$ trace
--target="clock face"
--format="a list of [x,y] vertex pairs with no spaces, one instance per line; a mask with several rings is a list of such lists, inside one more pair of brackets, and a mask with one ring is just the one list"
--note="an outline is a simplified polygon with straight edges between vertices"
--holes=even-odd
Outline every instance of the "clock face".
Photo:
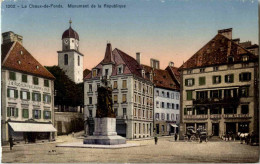
[[68,45],[69,44],[69,40],[67,39],[65,39],[64,42],[64,44]]

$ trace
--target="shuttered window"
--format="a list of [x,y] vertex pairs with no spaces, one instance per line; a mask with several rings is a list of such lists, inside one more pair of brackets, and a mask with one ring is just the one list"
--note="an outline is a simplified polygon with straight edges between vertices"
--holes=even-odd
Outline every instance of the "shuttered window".
[[246,81],[250,81],[251,79],[251,73],[249,72],[243,72],[245,73],[240,73],[239,76],[239,81],[243,81],[241,82]]
[[230,75],[225,75],[225,82],[228,83],[233,83],[234,81],[234,75],[232,74],[228,74]]
[[48,94],[43,94],[43,102],[46,103],[50,103],[51,101],[51,96]]
[[124,89],[128,88],[127,87],[127,81],[125,80],[123,80],[122,87]]
[[8,88],[7,91],[7,97],[12,98],[18,98],[18,90],[14,89],[12,89]]
[[40,119],[41,117],[41,110],[33,110],[33,118],[36,119]]
[[41,101],[41,94],[39,93],[34,93],[33,91],[32,96],[32,100],[35,101]]
[[22,117],[25,118],[29,118],[29,110],[27,109],[23,109],[22,112]]
[[24,91],[20,91],[20,98],[23,100],[30,100],[30,92]]
[[217,84],[221,83],[221,76],[213,76],[213,84]]
[[205,77],[199,77],[199,85],[205,85],[206,82]]
[[118,85],[117,86],[117,81],[114,81],[114,85],[113,88],[116,89],[117,89]]
[[187,96],[187,98],[186,96],[187,100],[192,100],[192,91],[188,91],[186,92]]
[[114,103],[118,103],[118,96],[116,95],[114,95]]
[[49,80],[44,80],[44,85],[45,87],[49,87]]
[[190,78],[192,79],[185,79],[185,86],[192,86],[196,83],[195,82],[194,78]]
[[22,75],[22,82],[27,83],[28,82],[27,75],[23,74]]
[[123,94],[122,97],[122,102],[125,103],[127,101],[126,94]]
[[12,107],[7,107],[7,117],[18,117],[19,116],[19,112],[18,108]]
[[44,111],[44,119],[51,119],[51,111]]
[[9,79],[12,80],[16,80],[16,73],[15,72],[11,72],[10,70],[9,75]]
[[33,83],[34,85],[38,85],[39,83],[39,79],[37,77],[33,77]]

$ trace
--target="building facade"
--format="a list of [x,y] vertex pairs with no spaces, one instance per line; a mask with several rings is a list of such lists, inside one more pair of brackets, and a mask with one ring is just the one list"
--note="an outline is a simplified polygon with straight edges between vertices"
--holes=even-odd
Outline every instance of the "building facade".
[[[170,135],[176,133],[178,133],[178,128],[180,119],[179,115],[180,107],[180,87],[179,82],[176,77],[177,75],[179,78],[179,74],[174,73],[172,70],[177,70],[177,68],[173,66],[173,62],[170,62],[169,66],[164,70],[160,69],[160,64],[158,60],[152,59],[151,58],[150,64],[151,62],[151,67],[143,65],[144,69],[148,72],[152,72],[153,75],[154,91],[154,134],[158,136],[166,135]],[[174,75],[176,76],[171,76],[171,72]]]
[[97,88],[104,85],[102,81],[105,79],[107,81],[107,85],[112,88],[113,109],[116,115],[116,130],[118,134],[129,139],[138,138],[145,138],[153,135],[153,84],[150,78],[150,73],[147,73],[135,59],[118,49],[114,49],[113,52],[110,42],[107,46],[104,59],[94,68],[91,71],[84,79],[84,99],[85,107],[84,112],[86,123],[86,133],[90,134],[93,133],[94,122],[92,118],[96,117],[97,97]]
[[15,141],[19,142],[23,141],[28,142],[34,142],[38,140],[54,140],[56,130],[53,126],[54,118],[54,76],[43,67],[22,45],[22,37],[10,31],[10,32],[3,33],[2,56],[2,67],[1,76],[2,80],[1,97],[1,125],[2,143],[5,144],[11,136]]
[[186,132],[186,127],[192,126],[196,129],[200,127],[207,129],[208,135],[219,136],[229,133],[237,134],[239,132],[243,132],[252,133],[253,131],[258,132],[259,113],[258,110],[258,63],[257,56],[253,54],[232,40],[232,28],[230,29],[219,30],[217,35],[181,66],[181,103],[181,138]]
[[84,55],[83,54],[79,52],[79,37],[78,33],[71,28],[71,24],[72,22],[70,20],[70,28],[65,31],[64,32],[62,36],[62,51],[58,51],[58,66],[62,69],[63,69],[66,74],[73,82],[78,83],[82,83],[83,81],[83,59]]

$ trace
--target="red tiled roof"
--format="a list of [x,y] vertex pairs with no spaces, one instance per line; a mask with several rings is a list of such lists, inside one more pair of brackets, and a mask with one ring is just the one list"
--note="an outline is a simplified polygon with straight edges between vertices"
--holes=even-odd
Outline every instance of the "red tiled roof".
[[153,74],[153,82],[157,88],[158,87],[168,89],[172,89],[177,90],[175,89],[179,90],[179,85],[177,84],[176,83],[172,77],[171,77],[170,73],[166,70],[157,69],[153,69],[152,67],[144,65],[142,65],[143,67],[146,71],[147,72],[151,72],[152,70]]
[[87,69],[86,68],[83,72],[83,78],[84,80],[84,76],[85,78],[91,71]]
[[186,69],[200,67],[204,67],[217,65],[221,65],[228,64],[228,59],[229,55],[234,57],[234,62],[232,63],[238,63],[242,62],[242,56],[245,54],[249,55],[249,61],[254,61],[258,58],[257,57],[242,47],[226,37],[220,34],[218,34],[204,46],[189,59],[179,68],[182,69]]
[[[110,61],[113,61],[113,65],[112,76],[117,75],[117,71],[116,67],[120,65],[124,65],[123,75],[124,74],[132,74],[139,77],[144,78],[147,80],[149,80],[150,79],[146,77],[142,77],[141,71],[142,69],[142,67],[135,59],[124,52],[116,48],[112,51],[111,58],[109,59],[113,59]],[[104,59],[95,67],[92,69],[96,69],[99,70],[97,76],[97,77],[101,76],[101,72],[102,64],[105,64],[107,63],[103,61],[110,55],[105,55]],[[92,72],[91,72],[84,78],[87,79],[91,79],[92,77]],[[111,46],[110,46],[106,48],[109,50]],[[107,54],[107,51],[106,52]]]
[[101,63],[103,64],[107,64],[114,63],[114,58],[112,54],[112,47],[110,43],[108,43],[106,49],[105,56]]
[[[55,77],[44,67],[18,42],[14,42],[9,44],[2,44],[2,67],[5,68],[9,69],[23,72],[37,76],[39,76],[51,79],[55,79]],[[22,55],[21,53],[22,51]]]
[[169,66],[165,69],[173,76],[175,77],[173,78],[177,80],[177,83],[180,83],[180,78],[181,80],[180,75],[179,68],[171,66]]

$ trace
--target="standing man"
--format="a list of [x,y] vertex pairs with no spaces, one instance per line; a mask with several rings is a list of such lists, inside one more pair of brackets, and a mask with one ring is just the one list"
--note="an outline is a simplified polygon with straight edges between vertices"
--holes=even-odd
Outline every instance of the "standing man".
[[13,144],[13,139],[11,134],[9,139],[10,145],[10,150],[12,150]]
[[157,145],[158,137],[156,135],[154,138],[155,142],[155,145]]
[[177,141],[178,136],[176,132],[175,135],[175,141]]

